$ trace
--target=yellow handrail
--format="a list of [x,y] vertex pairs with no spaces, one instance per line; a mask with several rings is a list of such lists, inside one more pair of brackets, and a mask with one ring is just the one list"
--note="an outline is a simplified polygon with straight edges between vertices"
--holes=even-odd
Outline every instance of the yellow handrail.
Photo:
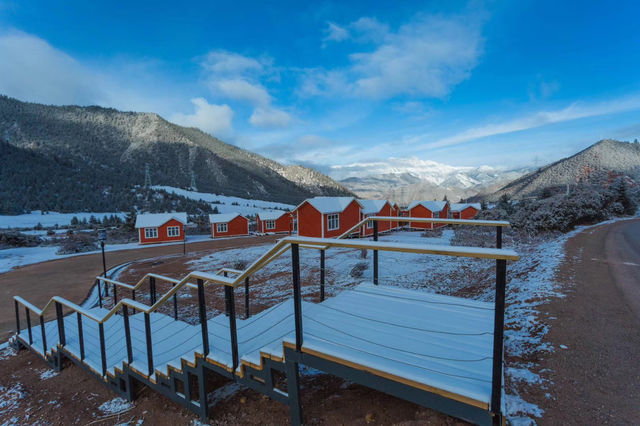
[[507,221],[485,220],[461,219],[420,218],[418,217],[400,217],[393,216],[389,217],[385,216],[370,216],[365,218],[336,238],[342,239],[347,237],[370,221],[408,222],[417,223],[430,223],[441,224],[462,225],[481,226],[504,227],[510,227],[510,223]]

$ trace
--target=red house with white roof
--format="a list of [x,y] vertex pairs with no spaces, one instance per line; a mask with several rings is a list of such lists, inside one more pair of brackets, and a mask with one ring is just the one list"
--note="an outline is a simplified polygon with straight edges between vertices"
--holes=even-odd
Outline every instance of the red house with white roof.
[[187,223],[187,213],[146,213],[144,214],[137,214],[136,219],[135,227],[138,231],[139,241],[140,244],[146,244],[181,241],[185,240],[185,226]]
[[[408,207],[409,217],[422,218],[440,218],[447,219],[449,211],[449,203],[446,201],[413,201]],[[433,229],[444,226],[444,224],[423,223],[415,222],[410,222],[410,228],[417,229]]]
[[[386,200],[358,200],[362,207],[361,214],[363,219],[369,216],[384,216],[388,217],[392,216],[392,205]],[[386,232],[392,229],[395,225],[394,223],[386,221],[378,221],[378,233]],[[374,223],[371,221],[366,223],[366,225],[361,228],[361,236],[369,236],[374,234]]]
[[209,218],[211,226],[211,234],[212,238],[249,235],[249,220],[245,217],[238,213],[227,213],[225,214],[213,214],[209,215]]
[[473,219],[478,213],[481,209],[480,203],[453,203],[450,205],[451,211],[451,215],[453,219]]
[[359,223],[361,216],[362,205],[354,197],[315,197],[306,200],[296,207],[294,213],[297,219],[298,235],[303,236],[321,238],[328,238],[337,237]]
[[256,230],[260,233],[291,233],[293,225],[290,212],[280,211],[271,211],[267,212],[261,212],[256,215]]

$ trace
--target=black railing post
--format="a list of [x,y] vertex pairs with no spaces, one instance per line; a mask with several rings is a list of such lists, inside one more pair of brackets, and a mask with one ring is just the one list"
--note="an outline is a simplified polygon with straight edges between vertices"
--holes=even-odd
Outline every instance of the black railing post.
[[[226,304],[225,305],[225,310],[224,312],[227,317],[229,315],[228,310]],[[223,274],[224,277],[228,277],[228,272],[226,271],[224,271]]]
[[98,322],[99,332],[100,347],[101,359],[102,375],[105,376],[106,374],[107,365],[106,354],[106,348],[104,330],[104,325],[101,321],[99,324]]
[[155,277],[149,277],[150,295],[150,297],[151,305],[155,304],[156,300],[156,286]]
[[203,354],[205,359],[209,353],[208,328],[207,322],[206,305],[205,297],[204,292],[204,282],[201,278],[197,280],[198,290],[198,296],[199,312],[201,328],[202,339],[203,345]]
[[320,253],[320,298],[321,302],[324,301],[325,295],[325,250],[321,248]]
[[[379,274],[378,267],[378,250],[374,250],[373,253],[373,283],[378,286],[378,278]],[[374,221],[374,233],[373,237],[374,241],[378,241],[379,234],[378,233],[378,221]]]
[[123,309],[123,316],[125,331],[125,337],[127,353],[127,360],[130,365],[133,362],[132,347],[131,341],[130,324],[128,312],[128,306],[124,304]]
[[66,344],[66,339],[64,325],[64,321],[62,309],[62,306],[59,302],[55,302],[55,305],[57,321],[59,337],[59,342],[61,346],[65,346]]
[[152,344],[151,329],[150,314],[147,312],[144,313],[145,328],[146,342],[147,352],[148,372],[148,376],[152,375],[154,370]]
[[250,316],[250,311],[249,290],[249,278],[248,275],[245,279],[245,294],[244,292],[245,300],[245,317],[247,320]]
[[78,329],[79,343],[80,355],[81,361],[83,361],[85,357],[84,340],[83,333],[83,329],[82,316],[79,311],[78,313],[77,311],[77,321]]
[[19,309],[19,305],[17,300],[14,300],[15,311],[16,321],[16,334],[19,334],[20,332],[20,320]]
[[43,315],[40,315],[40,322],[42,338],[43,352],[43,354],[46,359],[46,354],[47,342]]
[[496,228],[496,248],[501,249],[502,247],[502,227],[498,226]]
[[118,301],[117,290],[117,285],[115,284],[113,284],[113,290],[114,302],[114,306],[116,305]]
[[[174,320],[177,320],[178,318],[178,307],[177,292],[175,292],[173,296],[173,300],[174,316]],[[176,284],[177,283],[173,283],[172,288],[174,288]]]
[[238,363],[238,351],[237,332],[236,328],[235,307],[234,287],[225,285],[225,294],[226,308],[229,313],[229,319],[230,335],[232,354],[233,366],[233,370],[237,369]]
[[101,282],[102,282],[99,278],[97,281],[98,292],[99,300],[99,306],[101,309],[103,305],[102,301],[102,297]]
[[294,243],[295,244],[291,244],[292,260],[292,275],[293,281],[294,303],[295,330],[296,342],[296,351],[300,352],[303,342],[302,306],[301,303],[300,275],[299,254],[299,245]]
[[32,345],[33,343],[32,332],[30,316],[30,312],[28,308],[26,307],[25,306],[25,311],[27,326],[28,332],[29,344]]
[[496,263],[496,288],[495,299],[494,322],[493,358],[492,375],[491,411],[494,415],[494,419],[498,419],[500,415],[501,405],[503,354],[504,328],[505,304],[506,280],[506,260],[500,258]]

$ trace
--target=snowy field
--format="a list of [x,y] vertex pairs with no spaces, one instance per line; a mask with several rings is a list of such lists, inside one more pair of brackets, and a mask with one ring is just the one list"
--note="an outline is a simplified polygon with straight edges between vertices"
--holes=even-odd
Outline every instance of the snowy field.
[[[270,211],[275,209],[286,210],[292,210],[296,206],[287,204],[275,202],[258,200],[247,199],[236,197],[191,191],[168,186],[153,186],[152,188],[158,190],[162,190],[194,200],[200,200],[211,203],[217,203],[211,206],[216,207],[221,214],[228,213],[232,213],[236,212],[245,215],[252,215],[264,211]],[[239,205],[232,205],[236,203]]]
[[28,214],[16,215],[0,215],[0,228],[32,228],[40,224],[44,227],[52,227],[56,225],[61,226],[66,226],[70,225],[72,218],[77,217],[79,221],[85,219],[88,221],[92,215],[101,221],[104,216],[114,215],[124,219],[127,213],[110,212],[94,213],[79,212],[77,213],[65,213],[49,212],[44,214],[40,211],[36,210]]
[[[0,274],[8,271],[13,268],[41,262],[52,260],[97,253],[100,253],[100,250],[86,252],[61,255],[56,254],[60,248],[59,246],[41,246],[37,247],[20,247],[0,250]],[[165,245],[181,245],[182,242],[155,244],[146,245],[142,246],[136,242],[132,243],[118,244],[105,244],[105,252],[155,247]],[[187,244],[209,240],[211,235],[198,235],[188,236],[187,240]]]

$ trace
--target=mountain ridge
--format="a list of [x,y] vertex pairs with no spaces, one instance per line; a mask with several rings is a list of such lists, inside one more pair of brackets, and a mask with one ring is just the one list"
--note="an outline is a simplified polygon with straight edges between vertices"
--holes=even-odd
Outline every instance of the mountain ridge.
[[506,170],[485,166],[474,167],[466,166],[454,166],[438,163],[433,161],[414,158],[402,159],[396,158],[387,163],[361,163],[345,166],[340,166],[337,174],[342,174],[348,176],[338,181],[363,198],[382,198],[403,204],[415,199],[441,199],[446,196],[449,200],[456,201],[474,196],[480,192],[494,191],[531,170],[527,168]]
[[[81,186],[83,194],[66,194],[67,197],[84,197],[86,190],[111,194],[131,190],[145,181],[145,164],[149,164],[152,184],[188,188],[193,176],[200,191],[295,204],[308,197],[318,195],[352,195],[350,191],[328,177],[314,170],[301,166],[288,166],[222,141],[196,128],[179,126],[154,113],[122,111],[96,106],[55,106],[24,102],[0,95],[0,140],[12,146],[12,154],[28,162],[29,153],[39,154],[41,162],[54,161],[45,168],[53,170],[57,161],[68,165],[63,178],[72,180],[71,174],[75,171],[80,182],[89,177],[93,180]],[[44,177],[30,179],[6,176],[0,187],[0,193],[17,203],[14,186],[22,186],[28,196],[36,195],[25,187],[27,181],[46,192],[48,183]],[[25,151],[24,155],[16,154],[15,149]],[[32,172],[36,178],[38,173],[35,168]],[[31,169],[26,163],[24,169]]]
[[489,201],[496,201],[505,195],[515,199],[522,198],[534,195],[547,188],[578,184],[576,183],[587,181],[603,173],[623,174],[636,181],[640,181],[640,144],[609,139],[603,139],[569,157],[564,158],[540,168],[513,181],[494,192],[477,195],[474,199],[485,199]]

